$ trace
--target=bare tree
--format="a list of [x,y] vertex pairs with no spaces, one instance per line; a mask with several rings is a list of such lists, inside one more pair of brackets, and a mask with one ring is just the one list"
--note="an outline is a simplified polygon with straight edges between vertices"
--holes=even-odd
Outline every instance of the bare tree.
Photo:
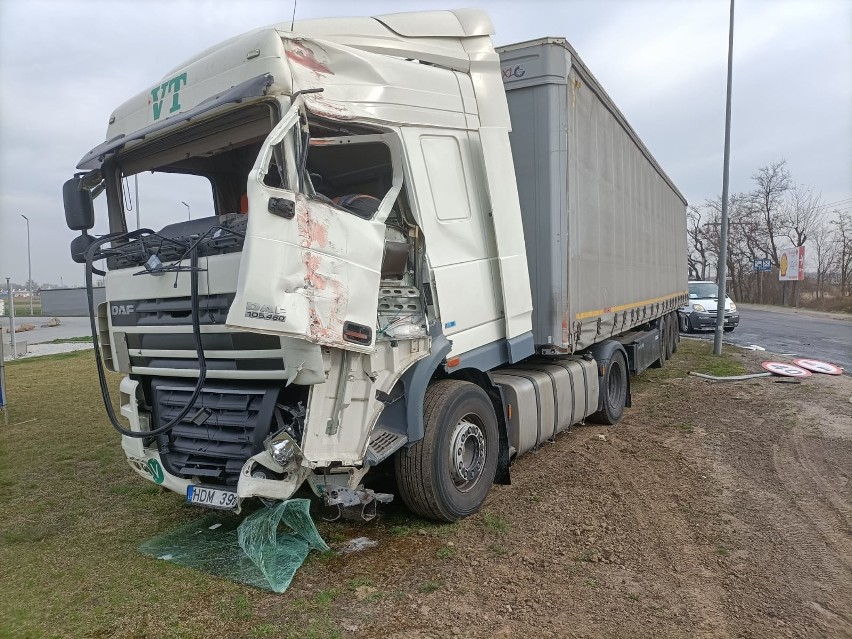
[[833,227],[827,224],[824,218],[820,215],[820,222],[812,232],[810,238],[816,260],[817,274],[817,299],[822,299],[824,295],[824,287],[831,271],[837,265],[838,257],[837,252],[838,244]]
[[836,236],[838,257],[837,262],[840,278],[840,284],[841,296],[852,295],[852,213],[837,211],[837,219],[832,221],[836,228]]
[[795,247],[804,246],[809,236],[822,222],[822,213],[821,196],[813,193],[812,188],[795,185],[791,190],[791,196],[785,204],[781,220],[786,236]]
[[693,206],[688,207],[687,216],[687,238],[688,244],[687,259],[690,279],[706,280],[709,262],[710,248],[707,243],[707,238],[703,228],[706,223],[706,217],[703,207]]
[[761,168],[751,177],[756,186],[747,196],[747,206],[751,209],[751,213],[761,221],[761,226],[754,229],[762,236],[758,238],[765,244],[768,254],[777,268],[780,264],[777,239],[783,235],[785,225],[784,214],[784,199],[792,184],[791,174],[786,167],[786,160],[779,160]]
[[[821,212],[820,195],[814,195],[812,189],[795,184],[790,190],[790,195],[783,204],[783,213],[780,219],[786,238],[796,247],[804,246],[809,236],[821,222]],[[795,306],[799,306],[800,282],[796,281],[794,285],[794,292]]]

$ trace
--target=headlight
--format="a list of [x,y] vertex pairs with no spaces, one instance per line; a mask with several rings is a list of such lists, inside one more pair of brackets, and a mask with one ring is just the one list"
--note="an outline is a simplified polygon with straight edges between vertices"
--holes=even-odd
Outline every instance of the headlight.
[[736,312],[737,309],[735,303],[734,304],[731,300],[730,304],[729,309],[731,312]]
[[301,451],[298,445],[287,431],[281,430],[266,440],[265,445],[266,450],[273,460],[283,467],[287,466],[292,460],[301,461]]
[[700,312],[705,312],[705,309],[703,305],[699,304],[693,304],[692,306],[693,310]]

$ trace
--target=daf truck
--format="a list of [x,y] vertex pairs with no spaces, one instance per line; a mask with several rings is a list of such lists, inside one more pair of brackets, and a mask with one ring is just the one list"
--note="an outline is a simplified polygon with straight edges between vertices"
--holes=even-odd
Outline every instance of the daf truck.
[[[339,516],[368,519],[394,494],[375,490],[364,477],[374,468],[393,469],[399,498],[420,516],[452,522],[478,511],[494,483],[508,483],[511,461],[588,418],[614,425],[631,401],[630,376],[651,365],[661,365],[677,347],[677,309],[687,302],[685,200],[571,46],[559,37],[494,48],[490,18],[475,9],[301,21],[262,28],[221,43],[182,63],[112,112],[104,140],[83,157],[63,190],[66,222],[78,235],[71,244],[72,259],[85,265],[96,359],[105,408],[131,467],[141,476],[204,506],[238,511],[248,499],[285,500],[305,485]],[[135,177],[153,174],[202,178],[208,203],[203,212],[179,189],[159,196],[184,205],[191,219],[176,215],[158,228],[135,227],[130,205]],[[104,197],[109,233],[92,236],[97,196]],[[104,280],[107,301],[96,305],[90,292],[95,275]],[[123,374],[114,410],[106,371]],[[141,194],[148,215],[158,199]]]

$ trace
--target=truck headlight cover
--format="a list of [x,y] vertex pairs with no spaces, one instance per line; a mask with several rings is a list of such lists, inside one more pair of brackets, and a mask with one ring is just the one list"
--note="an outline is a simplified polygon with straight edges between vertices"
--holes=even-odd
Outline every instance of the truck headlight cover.
[[732,301],[731,300],[729,307],[729,311],[734,312],[736,312],[737,308],[734,302]]
[[699,304],[693,304],[693,310],[700,312],[705,312],[705,309],[703,305]]
[[299,446],[291,436],[284,431],[280,431],[265,442],[265,449],[275,462],[284,467],[291,461],[300,457],[301,453]]

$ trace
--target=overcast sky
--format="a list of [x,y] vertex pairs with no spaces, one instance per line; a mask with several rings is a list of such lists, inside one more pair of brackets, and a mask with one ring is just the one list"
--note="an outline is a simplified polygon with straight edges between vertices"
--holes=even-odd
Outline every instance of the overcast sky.
[[[61,184],[72,175],[81,156],[103,140],[110,112],[126,99],[148,87],[183,60],[224,39],[259,26],[289,20],[293,5],[287,0],[242,2],[81,0],[43,2],[0,0],[0,275],[23,283],[27,276],[26,227],[22,214],[31,219],[33,279],[39,282],[82,284],[82,267],[70,261],[68,245],[75,234],[64,226]],[[617,0],[525,2],[479,2],[492,15],[498,45],[547,36],[566,36],[691,204],[721,193],[728,15],[728,0]],[[852,0],[738,0],[735,33],[731,191],[749,190],[752,172],[773,160],[786,158],[796,181],[820,191],[826,204],[852,198]],[[392,13],[401,10],[441,9],[474,3],[301,0],[296,18]],[[144,221],[154,203],[141,198]],[[186,212],[176,201],[175,217]]]

